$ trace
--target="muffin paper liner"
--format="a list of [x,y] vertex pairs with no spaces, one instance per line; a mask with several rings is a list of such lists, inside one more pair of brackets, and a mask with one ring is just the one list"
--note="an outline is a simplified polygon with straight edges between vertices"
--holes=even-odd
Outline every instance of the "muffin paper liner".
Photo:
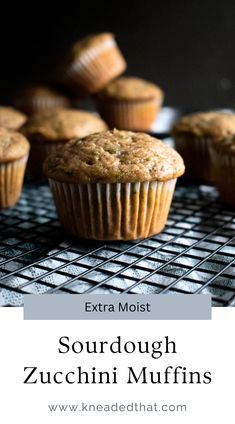
[[214,176],[215,182],[224,201],[231,205],[235,207],[235,156],[230,154],[223,151],[218,151],[214,149],[212,144],[211,149],[212,164],[214,171]]
[[86,52],[85,52],[68,67],[66,71],[66,81],[73,87],[84,90],[89,93],[95,92],[102,88],[110,81],[121,74],[126,68],[126,63],[115,41],[116,40],[106,40],[98,46],[91,48]]
[[107,99],[97,99],[97,104],[100,114],[103,118],[108,124],[110,128],[115,128],[123,130],[136,130],[149,131],[159,112],[162,104],[162,99],[154,99],[135,101],[114,100],[114,101]]
[[23,181],[28,155],[18,160],[12,162],[0,164],[0,209],[6,208],[15,205],[19,198],[22,190]]
[[207,137],[200,137],[188,135],[189,136],[179,135],[174,136],[175,144],[175,148],[180,154],[183,158],[185,164],[186,170],[185,176],[194,179],[204,182],[212,183],[214,179],[212,163],[210,148],[213,141]]
[[176,179],[163,182],[121,183],[73,184],[63,183],[49,179],[50,186],[52,190],[59,218],[65,230],[72,234],[83,238],[101,240],[130,240],[144,238],[158,233],[164,228],[170,207],[176,182]]
[[51,153],[55,153],[58,149],[62,148],[65,144],[64,142],[55,142],[51,141],[53,142],[34,142],[30,143],[31,147],[30,152],[28,164],[28,170],[33,177],[39,178],[43,176],[44,175],[43,170],[43,164],[45,160]]
[[19,99],[17,103],[17,106],[25,111],[30,114],[39,113],[49,110],[55,109],[68,108],[70,105],[70,101],[66,99],[61,98],[61,99],[48,96],[40,96],[36,98],[32,97],[28,99]]

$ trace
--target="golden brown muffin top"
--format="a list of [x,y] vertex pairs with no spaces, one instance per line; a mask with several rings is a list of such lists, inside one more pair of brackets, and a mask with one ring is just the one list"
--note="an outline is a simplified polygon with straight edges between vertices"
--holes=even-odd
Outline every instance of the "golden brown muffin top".
[[107,129],[107,126],[103,120],[97,116],[91,113],[85,111],[73,109],[59,109],[38,114],[31,116],[21,129],[21,132],[31,141],[42,142],[46,141],[57,142],[66,142],[73,138],[81,138],[93,133],[103,131]]
[[110,98],[120,100],[128,100],[132,101],[141,100],[145,100],[154,98],[162,100],[163,94],[162,90],[156,85],[140,78],[132,77],[123,77],[113,81],[99,94],[99,98],[100,97]]
[[114,35],[111,33],[102,33],[98,34],[92,34],[87,36],[73,44],[73,45],[70,51],[71,57],[77,58],[77,57],[91,49],[98,47],[103,43],[106,42],[110,42],[110,43],[114,42]]
[[119,183],[134,182],[155,181],[153,180],[164,181],[178,177],[184,173],[184,165],[181,156],[174,150],[166,145],[161,141],[146,134],[115,130],[97,133],[81,139],[71,140],[62,150],[57,153],[48,157],[44,166],[44,171],[48,177],[58,181],[70,183]]
[[5,107],[1,106],[0,109],[0,126],[9,129],[14,130],[18,130],[25,122],[27,118],[23,113],[11,107]]
[[28,154],[30,146],[26,138],[21,134],[17,132],[0,127],[0,163],[7,163],[21,158]]
[[235,114],[226,112],[201,112],[182,117],[174,126],[172,131],[174,135],[181,133],[192,133],[197,136],[210,136],[214,138],[223,139],[235,135]]

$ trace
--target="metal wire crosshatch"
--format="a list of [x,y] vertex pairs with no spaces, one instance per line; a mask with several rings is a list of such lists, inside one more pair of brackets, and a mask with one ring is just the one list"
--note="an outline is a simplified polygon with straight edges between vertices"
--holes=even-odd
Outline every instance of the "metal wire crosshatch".
[[5,210],[0,213],[0,306],[22,306],[24,294],[61,293],[104,293],[137,293],[150,294],[211,293],[214,306],[235,306],[235,212],[220,201],[215,188],[207,186],[178,185],[176,191],[166,227],[162,233],[150,238],[133,242],[95,242],[74,239],[63,232],[58,222],[50,191],[47,185],[26,184],[19,202],[14,208]]

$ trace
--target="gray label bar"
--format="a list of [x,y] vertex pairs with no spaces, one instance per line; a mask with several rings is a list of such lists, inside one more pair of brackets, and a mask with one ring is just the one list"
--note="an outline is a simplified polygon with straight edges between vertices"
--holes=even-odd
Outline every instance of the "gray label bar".
[[211,295],[174,295],[170,296],[162,295],[73,295],[62,295],[25,295],[24,310],[24,319],[29,320],[211,320]]

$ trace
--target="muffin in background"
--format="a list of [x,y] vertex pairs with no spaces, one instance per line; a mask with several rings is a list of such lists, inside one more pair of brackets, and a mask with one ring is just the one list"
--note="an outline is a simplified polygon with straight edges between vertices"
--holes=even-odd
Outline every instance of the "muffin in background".
[[230,133],[234,120],[234,114],[228,112],[218,111],[210,111],[206,112],[200,112],[184,116],[173,126],[172,133],[173,137],[174,137],[176,150],[180,153],[184,160],[186,168],[186,176],[194,180],[197,180],[201,182],[212,183],[214,180],[214,175],[211,157],[211,152],[210,148],[214,140],[226,137]]
[[[219,191],[221,196],[225,202],[234,207],[235,207],[235,113],[225,118],[223,124],[223,131],[219,132],[219,137],[215,138],[211,146],[211,156],[215,183]],[[222,123],[220,120],[220,126]]]
[[101,115],[111,128],[131,130],[149,131],[151,128],[161,107],[163,100],[163,92],[157,85],[136,77],[123,77],[112,82],[101,92],[96,96],[97,106]]
[[61,150],[49,156],[44,164],[44,171],[49,180],[60,220],[65,230],[74,235],[84,238],[102,240],[129,240],[143,238],[159,233],[165,226],[172,198],[177,177],[181,176],[184,171],[183,161],[179,154],[159,140],[142,133],[113,130],[91,135],[82,139],[72,140]]
[[107,126],[103,120],[97,116],[91,113],[85,111],[73,109],[61,109],[59,110],[49,111],[31,116],[21,129],[21,132],[27,137],[30,142],[31,146],[29,161],[29,170],[32,176],[39,177],[43,176],[42,166],[44,161],[49,154],[64,146],[65,143],[74,138],[81,138],[93,133],[103,131],[107,129]]
[[15,205],[19,198],[21,193],[24,175],[29,151],[29,143],[23,135],[17,132],[0,127],[0,209],[6,208]]
[[48,86],[40,85],[29,85],[19,90],[13,100],[13,104],[21,110],[30,115],[50,110],[65,108],[69,108],[71,106],[71,102],[69,98],[57,90]]
[[0,106],[0,127],[4,127],[4,128],[17,131],[22,125],[26,122],[27,118],[25,114],[11,107],[5,106]]
[[126,62],[116,42],[113,34],[109,33],[100,33],[102,34],[90,35],[75,43],[70,50],[62,67],[61,74],[61,79],[68,87],[82,96],[92,93],[96,93],[109,83],[109,82],[123,73],[126,68]]

